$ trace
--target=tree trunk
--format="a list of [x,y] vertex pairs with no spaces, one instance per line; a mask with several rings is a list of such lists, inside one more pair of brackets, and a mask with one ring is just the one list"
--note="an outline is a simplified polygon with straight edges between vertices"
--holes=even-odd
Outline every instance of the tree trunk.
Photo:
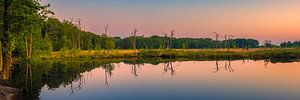
[[32,58],[31,57],[32,51],[32,44],[33,38],[32,40],[33,37],[31,32],[30,37],[30,42],[29,46],[28,59]]
[[9,15],[9,11],[10,1],[8,0],[4,0],[4,4],[3,7],[4,5],[3,14],[3,35],[1,40],[2,44],[2,51],[3,67],[11,67],[12,65],[12,37],[10,33],[9,32],[9,19],[10,21]]
[[3,68],[3,64],[2,51],[2,45],[0,40],[0,56],[1,54],[0,59],[0,72],[1,72]]
[[28,41],[28,37],[26,33],[25,34],[25,48],[26,60],[29,60],[31,58],[32,48],[32,33],[30,33],[30,37]]
[[80,33],[79,31],[77,38],[77,41],[78,49],[81,50],[81,40],[80,42],[81,38]]
[[25,56],[26,56],[25,58],[27,61],[28,57],[28,40],[26,32],[25,34]]

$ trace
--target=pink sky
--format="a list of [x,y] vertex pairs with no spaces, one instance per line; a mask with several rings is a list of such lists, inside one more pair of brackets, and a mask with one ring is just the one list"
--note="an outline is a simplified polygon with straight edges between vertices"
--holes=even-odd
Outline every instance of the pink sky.
[[152,2],[145,0],[126,0],[122,1],[118,0],[102,0],[104,1],[88,0],[84,1],[78,0],[55,0],[49,1],[45,0],[42,2],[50,2],[52,6],[51,8],[56,14],[55,16],[61,19],[68,19],[73,17],[82,19],[87,30],[93,32],[100,34],[102,33],[106,24],[110,24],[110,31],[113,36],[119,36],[124,37],[129,35],[136,27],[140,32],[140,33],[147,36],[152,35],[162,35],[163,32],[169,32],[175,29],[177,37],[211,37],[213,36],[212,32],[218,32],[224,35],[227,34],[232,34],[236,37],[245,37],[258,39],[261,41],[268,39],[274,41],[275,43],[287,40],[300,40],[300,0],[225,0],[221,1],[199,0],[184,1],[176,0],[172,1],[164,0],[155,0]]

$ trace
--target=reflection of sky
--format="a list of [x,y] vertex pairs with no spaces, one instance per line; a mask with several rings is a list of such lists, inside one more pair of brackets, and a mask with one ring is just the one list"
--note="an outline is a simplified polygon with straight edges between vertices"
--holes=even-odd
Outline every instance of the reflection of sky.
[[[148,65],[150,64],[141,65],[138,71],[138,77],[134,77],[131,72],[131,65],[127,65],[123,63],[116,65],[115,70],[113,70],[113,76],[107,80],[110,86],[108,89],[104,83],[104,71],[100,68],[94,70],[83,74],[85,82],[81,90],[75,90],[74,95],[70,95],[70,85],[51,91],[47,90],[47,87],[43,87],[41,95],[41,99],[77,99],[84,99],[88,98],[93,99],[141,99],[145,100],[150,99],[212,99],[272,99],[286,99],[290,98],[299,99],[298,93],[300,92],[299,85],[300,81],[298,78],[300,69],[298,67],[300,63],[278,64],[269,64],[267,70],[263,61],[253,61],[243,64],[243,61],[231,61],[234,72],[228,72],[224,67],[225,62],[219,61],[220,71],[214,74],[215,66],[215,61],[195,62],[192,61],[188,62],[178,62],[173,64],[176,72],[174,76],[164,72],[163,64],[157,65]],[[72,86],[76,87],[79,82],[74,82]]]
[[300,5],[300,0],[43,0],[43,2],[50,2],[52,5],[52,9],[56,14],[56,16],[62,19],[68,19],[72,17],[80,17],[84,22],[85,27],[90,31],[98,33],[103,32],[103,26],[110,23],[112,35],[121,36],[128,36],[131,31],[135,28],[137,28],[143,33],[147,35],[159,34],[160,36],[162,32],[168,32],[173,29],[178,33],[177,36],[184,37],[209,37],[214,36],[210,33],[216,31],[225,34],[233,34],[237,37],[246,37],[256,38],[262,40],[266,39],[279,40],[299,40],[300,34],[300,11],[299,13]]

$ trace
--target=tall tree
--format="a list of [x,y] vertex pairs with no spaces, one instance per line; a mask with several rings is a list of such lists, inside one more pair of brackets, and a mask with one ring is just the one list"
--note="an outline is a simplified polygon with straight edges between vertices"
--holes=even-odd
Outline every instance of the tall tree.
[[82,49],[82,45],[80,44],[82,44],[81,39],[81,32],[82,28],[81,23],[82,25],[81,20],[79,17],[76,21],[77,22],[77,26],[79,29],[77,36],[77,46],[80,51]]
[[218,46],[219,42],[218,44],[219,38],[219,33],[215,32],[213,32],[215,35],[215,49],[219,48],[218,47]]
[[171,30],[170,36],[168,42],[167,49],[172,49],[174,36],[175,36],[175,31],[173,30]]
[[9,31],[10,21],[10,17],[9,15],[11,11],[10,12],[11,8],[11,0],[4,0],[3,5],[3,15],[2,30],[3,34],[1,36],[2,55],[3,63],[3,67],[11,67],[12,61],[12,35]]
[[132,33],[132,39],[131,41],[132,49],[134,49],[135,51],[137,43],[136,42],[136,37],[138,30],[137,31],[136,27]]

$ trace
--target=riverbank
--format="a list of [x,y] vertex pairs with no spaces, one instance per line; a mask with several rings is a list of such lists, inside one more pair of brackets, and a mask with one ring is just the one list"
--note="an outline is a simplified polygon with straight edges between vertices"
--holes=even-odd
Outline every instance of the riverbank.
[[10,83],[9,83],[5,81],[1,81],[0,79],[0,100],[18,100],[22,98],[19,98],[21,94],[20,90],[16,88],[12,87],[9,86]]
[[278,58],[282,59],[289,58],[297,59],[300,58],[300,49],[284,49],[280,48],[272,49],[264,49],[258,48],[260,49],[241,50],[243,49],[219,49],[215,50],[211,49],[173,49],[169,50],[163,49],[138,50],[101,50],[79,51],[62,51],[46,53],[41,53],[36,55],[35,58],[46,59],[69,59],[74,58],[95,59],[120,58],[153,58],[157,57],[166,58],[182,58],[203,59],[267,59]]

